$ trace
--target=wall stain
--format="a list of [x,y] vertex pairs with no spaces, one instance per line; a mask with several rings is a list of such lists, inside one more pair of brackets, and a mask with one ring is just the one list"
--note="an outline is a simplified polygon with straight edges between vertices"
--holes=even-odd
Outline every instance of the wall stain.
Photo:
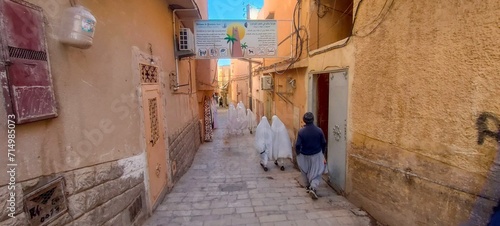
[[[478,133],[477,145],[483,145],[487,137],[493,138],[497,144],[497,154],[494,160],[481,192],[477,196],[481,198],[476,199],[469,218],[467,222],[462,223],[461,226],[489,225],[491,222],[492,217],[495,212],[500,211],[500,179],[500,121],[499,117],[492,113],[488,112],[482,112],[476,120],[476,126]],[[496,126],[496,130],[489,128],[492,124]],[[496,207],[491,208],[494,204],[492,203],[496,203]]]
[[[492,113],[488,112],[482,112],[476,121],[476,127],[478,131],[478,138],[477,142],[480,146],[481,145],[483,144],[486,137],[490,137],[494,138],[498,142],[500,142],[500,120],[497,116]],[[488,128],[488,121],[491,120],[496,126],[496,131],[493,131]]]

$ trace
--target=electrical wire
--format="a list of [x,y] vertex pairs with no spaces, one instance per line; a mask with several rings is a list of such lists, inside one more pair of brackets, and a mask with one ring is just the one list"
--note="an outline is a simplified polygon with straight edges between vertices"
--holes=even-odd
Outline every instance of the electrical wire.
[[351,34],[349,35],[344,43],[338,45],[332,46],[323,50],[310,54],[310,56],[312,56],[316,55],[336,49],[341,48],[347,45],[353,35],[352,34],[356,23],[359,10],[363,0],[360,0],[356,8],[356,9],[353,20],[351,32],[350,32]]
[[[297,0],[297,3],[295,4],[292,22],[295,32],[296,37],[295,40],[296,45],[295,48],[295,56],[294,58],[287,67],[282,71],[286,71],[290,69],[293,64],[300,60],[300,58],[302,54],[303,45],[303,41],[300,35],[299,29],[300,25],[300,18],[301,0]],[[277,64],[275,63],[274,65],[275,73],[279,75],[286,73],[284,72],[278,72],[277,68]]]
[[[353,35],[357,37],[365,37],[371,35],[382,23],[391,10],[394,4],[394,0],[391,0],[391,2],[384,14],[382,16],[382,13],[386,7],[388,0],[386,0],[381,10],[377,16],[371,23],[366,25],[361,28],[354,34]],[[362,35],[358,35],[359,31],[363,30],[367,27],[371,25],[377,21],[378,20],[379,20],[378,24],[372,29],[367,33]]]
[[[334,23],[327,28],[325,29],[328,30],[333,29],[337,24],[341,22],[346,16],[351,14],[352,12],[352,7],[351,7],[353,3],[351,1],[351,4],[342,12],[342,16]],[[318,38],[316,39],[320,40],[322,38],[320,37],[324,37],[325,34],[318,34]],[[310,44],[313,45],[319,43],[319,41],[316,41],[312,43]],[[347,11],[350,9],[351,9],[348,14]],[[352,34],[352,30],[351,32],[350,36]],[[353,25],[354,27],[354,22]]]
[[[321,0],[317,0],[315,1],[317,4],[317,13],[318,18],[322,18],[330,11],[335,10],[336,0],[335,0],[333,8],[324,4],[321,4]],[[320,14],[320,10],[322,14],[321,16]],[[320,9],[323,8],[323,10]]]
[[187,92],[183,92],[177,91],[173,92],[173,94],[181,94],[190,95],[194,93],[193,91],[192,84],[192,78],[191,61],[192,57],[189,57],[188,60],[188,66],[189,76],[188,83],[184,84],[178,84],[175,86],[180,87],[189,86]]
[[[359,13],[359,8],[363,0],[361,0],[358,5],[356,10],[354,20],[353,18],[353,23],[350,36],[348,38],[345,43],[329,48],[325,51],[322,50],[322,51],[315,53],[309,56],[312,56],[329,51],[332,49],[336,49],[337,46],[339,48],[345,46],[352,36],[359,37],[365,37],[372,34],[380,25],[385,18],[389,13],[393,7],[394,3],[394,0],[391,0],[391,1],[389,5],[385,11],[385,13],[383,13],[386,7],[389,0],[386,0],[383,7],[382,8],[379,13],[371,23],[366,25],[359,29],[358,28],[356,32],[353,32],[355,23],[356,21],[358,11]],[[378,24],[367,33],[359,36],[358,31],[364,30],[367,27],[371,25],[378,20]],[[328,28],[331,28],[341,21],[345,15],[343,17],[338,20],[337,21],[334,25],[333,25]],[[313,45],[316,43],[312,43]]]
[[[292,65],[298,61],[302,52],[303,42],[305,41],[301,38],[299,30],[302,30],[306,32],[307,40],[306,38],[308,56],[310,57],[330,51],[334,49],[345,47],[349,42],[353,36],[364,37],[373,33],[380,25],[389,12],[392,8],[394,4],[394,0],[392,0],[386,12],[382,15],[383,10],[387,4],[388,0],[384,4],[383,8],[379,14],[374,21],[380,19],[379,23],[368,33],[362,36],[357,34],[359,32],[353,33],[358,16],[359,10],[364,0],[360,0],[356,7],[350,33],[346,40],[342,43],[310,54],[309,46],[317,43],[309,43],[310,38],[307,28],[304,26],[297,26],[295,18],[297,14],[300,20],[300,9],[298,13],[297,12],[297,8],[302,1],[298,0],[295,6],[294,11],[293,20],[292,20],[296,35],[296,46],[295,51],[296,55],[289,65],[284,69],[279,71],[286,71],[290,69]],[[353,11],[352,2],[344,11],[342,16],[331,26],[328,29],[332,28],[338,24],[345,16],[350,15]],[[266,70],[274,67],[276,74],[280,75],[286,72],[278,72],[277,65],[282,63],[286,63],[288,61],[280,61],[282,62],[275,63],[267,67],[261,67],[261,69]],[[365,25],[364,28],[370,25]],[[349,13],[346,11],[350,9]],[[383,17],[379,18],[381,14]],[[300,48],[297,47],[300,45]],[[297,50],[300,49],[300,51]]]
[[202,18],[198,4],[197,5],[196,0],[192,0],[192,4],[193,2],[195,6],[199,17],[201,19]]
[[[310,38],[309,33],[307,29],[304,25],[300,26],[300,5],[302,1],[298,0],[294,8],[293,18],[292,22],[294,27],[294,34],[296,34],[296,39],[295,57],[286,68],[279,71],[286,71],[290,69],[295,63],[299,61],[302,55],[303,47],[304,42],[306,42],[306,46],[308,57],[309,55],[309,46],[317,42],[311,43],[309,42]],[[277,68],[278,64],[285,63],[288,61],[284,61],[273,64],[270,67],[275,69],[274,72],[279,75],[286,73],[284,72],[279,72]],[[349,8],[351,8],[352,2],[344,11],[342,17],[338,19],[336,23],[328,28],[331,28],[337,24],[347,15],[346,13]],[[306,33],[306,37],[308,37],[304,40],[299,32],[302,30]],[[336,0],[335,3],[336,5]]]
[[309,51],[310,53],[309,46],[310,46],[309,43],[309,33],[307,29],[307,26],[306,28],[303,24],[300,29],[301,30],[303,30],[306,34],[306,51],[309,57]]

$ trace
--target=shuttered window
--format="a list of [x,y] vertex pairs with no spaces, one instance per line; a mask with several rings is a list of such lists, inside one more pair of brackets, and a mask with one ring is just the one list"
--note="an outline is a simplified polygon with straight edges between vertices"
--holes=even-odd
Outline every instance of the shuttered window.
[[16,114],[16,123],[21,124],[50,118],[57,117],[57,111],[55,98],[49,65],[45,35],[43,15],[41,8],[23,1],[9,0],[0,0],[0,28],[2,32],[0,34],[0,48],[1,52],[0,59],[0,81],[2,85],[7,110],[8,114]]

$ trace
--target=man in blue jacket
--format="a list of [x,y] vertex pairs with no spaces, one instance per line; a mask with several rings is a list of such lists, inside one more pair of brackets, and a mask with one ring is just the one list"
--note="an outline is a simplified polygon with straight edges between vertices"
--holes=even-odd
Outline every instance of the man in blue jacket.
[[317,199],[318,197],[316,189],[317,189],[321,180],[321,176],[325,169],[325,164],[324,153],[326,149],[326,142],[324,134],[320,128],[313,124],[314,120],[314,116],[312,112],[308,112],[303,115],[303,120],[306,124],[298,133],[296,144],[297,159],[298,165],[304,178],[307,182],[307,186],[306,189],[313,199]]

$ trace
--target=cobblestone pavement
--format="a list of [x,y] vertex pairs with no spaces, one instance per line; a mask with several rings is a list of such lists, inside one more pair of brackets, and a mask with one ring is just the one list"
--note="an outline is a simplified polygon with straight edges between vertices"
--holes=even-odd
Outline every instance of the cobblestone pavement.
[[355,212],[356,208],[343,197],[338,195],[323,181],[318,191],[319,200],[312,200],[298,181],[300,177],[300,173],[289,160],[285,163],[286,170],[282,171],[271,162],[269,166],[269,171],[265,172],[259,164],[258,154],[253,147],[254,136],[247,131],[242,135],[228,135],[226,128],[227,111],[219,108],[219,128],[215,130],[213,142],[205,143],[201,145],[189,170],[174,186],[173,190],[169,193],[144,225],[153,226],[197,225],[201,226],[242,225],[305,225],[309,226],[322,225],[370,225],[370,220],[368,216]]

